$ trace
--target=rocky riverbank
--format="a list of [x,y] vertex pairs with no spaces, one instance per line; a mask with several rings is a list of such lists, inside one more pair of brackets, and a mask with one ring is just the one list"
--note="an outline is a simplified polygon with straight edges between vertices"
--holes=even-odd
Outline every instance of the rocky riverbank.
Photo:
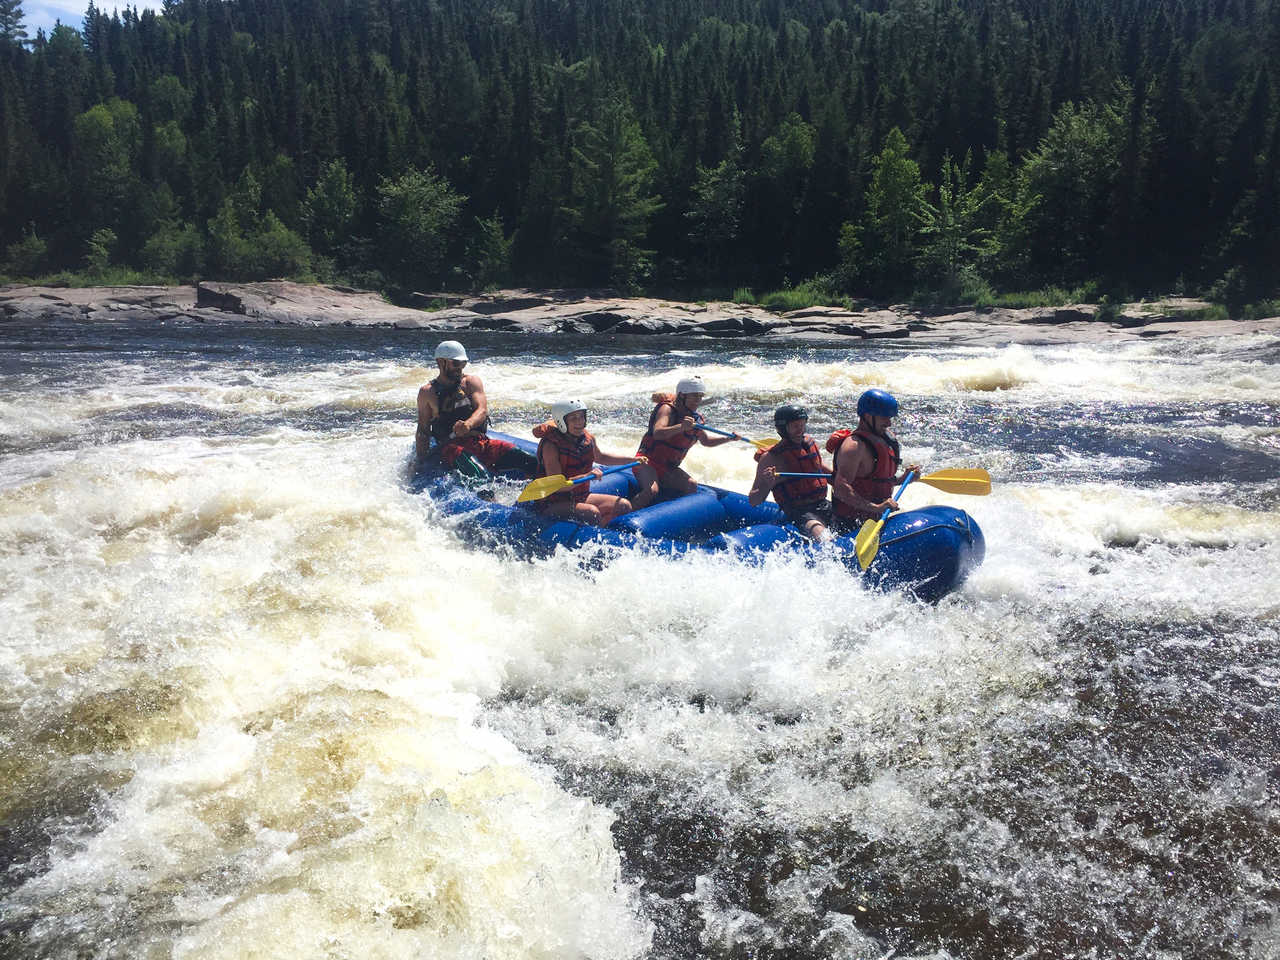
[[785,340],[896,339],[919,343],[953,343],[982,345],[1108,342],[1168,336],[1200,337],[1280,331],[1280,317],[1249,321],[1199,319],[1196,315],[1207,303],[1182,298],[1132,304],[1107,315],[1091,304],[1038,308],[988,308],[930,312],[903,306],[868,305],[860,309],[815,306],[778,315],[759,307],[726,302],[692,303],[566,290],[508,290],[477,296],[417,294],[414,306],[393,306],[374,293],[349,288],[278,281],[238,284],[207,281],[196,286],[67,288],[11,287],[0,289],[0,322],[11,324],[56,322],[205,323],[266,323],[308,325],[384,326],[455,333],[470,330],[534,333],[624,334]]

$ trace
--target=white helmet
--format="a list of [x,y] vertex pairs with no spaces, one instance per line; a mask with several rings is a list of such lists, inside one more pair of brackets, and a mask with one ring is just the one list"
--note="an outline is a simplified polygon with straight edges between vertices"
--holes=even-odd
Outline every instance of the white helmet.
[[677,394],[706,394],[705,386],[702,380],[696,377],[691,377],[682,379],[678,382],[676,390]]
[[459,341],[447,340],[440,343],[436,348],[434,354],[434,359],[442,359],[468,361],[468,357],[464,347]]
[[552,415],[557,428],[562,432],[568,433],[566,418],[569,414],[579,411],[586,412],[588,408],[583,402],[575,400],[563,400],[552,404]]

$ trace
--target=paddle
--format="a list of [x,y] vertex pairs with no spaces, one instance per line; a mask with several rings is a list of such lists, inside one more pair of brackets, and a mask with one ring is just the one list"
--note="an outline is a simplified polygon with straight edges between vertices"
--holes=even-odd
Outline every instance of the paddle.
[[[885,508],[880,517],[875,521],[870,520],[863,524],[855,540],[855,553],[861,569],[865,572],[875,557],[879,549],[880,533],[886,519],[891,512],[891,508]],[[915,474],[909,471],[893,498],[895,501],[899,500],[907,487],[915,478]]]
[[[950,493],[966,495],[983,496],[991,493],[991,482],[988,472],[983,469],[951,468],[938,471],[926,476],[915,478],[920,482]],[[826,478],[832,475],[824,473],[820,474],[797,472],[780,472],[775,475],[781,477],[808,477],[817,476]]]
[[[517,498],[517,503],[539,500],[571,488],[575,485],[596,478],[593,472],[571,479],[561,475],[552,475],[533,480],[524,487]],[[602,476],[622,471],[640,464],[642,460],[637,460],[600,471]]]
[[[773,447],[779,441],[773,440],[754,440],[738,435],[736,439],[749,443],[761,450],[767,450]],[[711,427],[704,424],[700,424],[695,428],[697,429],[725,436],[735,437],[733,432]]]

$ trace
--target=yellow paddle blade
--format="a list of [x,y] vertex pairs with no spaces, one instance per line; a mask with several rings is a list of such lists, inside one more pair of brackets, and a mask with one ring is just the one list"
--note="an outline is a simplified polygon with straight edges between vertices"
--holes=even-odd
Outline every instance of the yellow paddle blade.
[[743,439],[757,448],[761,450],[769,450],[780,441],[771,439],[753,440],[744,437]]
[[861,569],[865,571],[878,553],[881,530],[883,526],[883,519],[869,520],[863,524],[855,540],[855,553]]
[[563,475],[552,475],[533,480],[524,487],[517,498],[518,503],[540,500],[573,486],[573,482]]
[[929,475],[917,478],[922,482],[944,491],[957,494],[981,496],[988,495],[991,491],[991,480],[987,471],[980,468],[971,469],[955,468],[937,471]]

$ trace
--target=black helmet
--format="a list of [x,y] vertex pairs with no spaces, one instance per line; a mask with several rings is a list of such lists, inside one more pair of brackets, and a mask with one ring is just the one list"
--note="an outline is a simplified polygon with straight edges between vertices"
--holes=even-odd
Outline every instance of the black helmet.
[[807,420],[809,415],[807,409],[802,405],[794,403],[787,403],[777,408],[774,415],[775,428],[781,437],[786,438],[786,428],[789,423],[798,420]]

